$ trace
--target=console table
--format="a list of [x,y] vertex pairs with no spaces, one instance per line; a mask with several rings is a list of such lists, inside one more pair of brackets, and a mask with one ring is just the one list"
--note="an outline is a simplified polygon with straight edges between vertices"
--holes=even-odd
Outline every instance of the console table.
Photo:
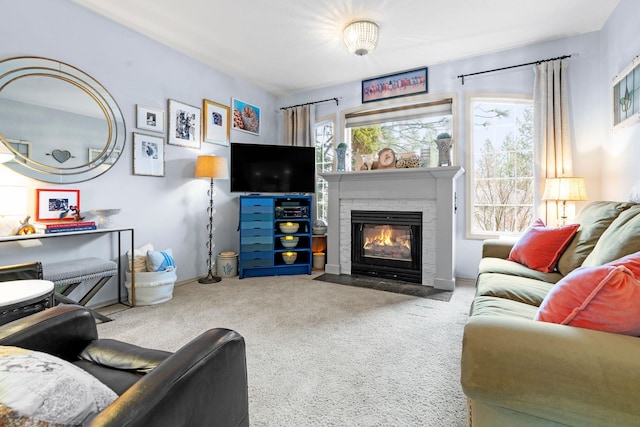
[[34,234],[15,236],[0,237],[0,243],[15,242],[30,240],[48,239],[55,238],[71,238],[79,236],[113,234],[117,234],[118,256],[117,264],[118,272],[118,302],[130,306],[135,306],[135,275],[132,275],[131,292],[131,303],[122,300],[122,282],[123,278],[122,251],[123,239],[122,233],[130,233],[130,247],[132,255],[135,247],[134,238],[134,228],[104,228],[102,229],[69,232],[45,234]]

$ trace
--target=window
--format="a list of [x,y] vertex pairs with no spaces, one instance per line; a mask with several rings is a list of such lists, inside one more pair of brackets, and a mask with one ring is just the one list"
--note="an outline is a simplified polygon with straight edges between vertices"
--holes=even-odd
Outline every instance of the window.
[[[315,130],[316,166],[316,173],[329,172],[333,170],[334,152],[333,147],[335,126],[333,120],[326,120],[316,123]],[[316,184],[316,191],[315,195],[316,199],[316,218],[327,223],[328,183],[321,177],[317,175]]]
[[533,134],[533,104],[531,99],[500,97],[471,97],[469,104],[469,109],[471,154],[470,169],[467,173],[470,181],[470,209],[467,209],[470,234],[480,236],[519,233],[523,231],[533,222],[534,208],[534,157]]
[[350,148],[350,166],[346,170],[364,170],[376,167],[377,152],[385,148],[392,148],[396,154],[396,159],[403,157],[411,159],[423,167],[436,167],[438,162],[438,153],[435,141],[438,135],[444,133],[452,134],[452,98],[435,101],[387,108],[370,111],[361,111],[345,114],[345,124],[346,130],[345,141]]

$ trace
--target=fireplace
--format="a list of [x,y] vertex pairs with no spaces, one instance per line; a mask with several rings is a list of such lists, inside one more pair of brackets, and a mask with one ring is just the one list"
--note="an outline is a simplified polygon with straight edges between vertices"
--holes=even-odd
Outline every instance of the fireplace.
[[422,212],[369,211],[357,210],[351,210],[351,274],[359,274],[405,281],[422,284]]

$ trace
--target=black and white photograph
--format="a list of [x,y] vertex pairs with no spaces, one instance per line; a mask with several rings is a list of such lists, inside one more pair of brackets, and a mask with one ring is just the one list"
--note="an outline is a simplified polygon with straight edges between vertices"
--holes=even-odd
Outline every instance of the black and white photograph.
[[200,108],[189,105],[170,99],[169,104],[168,144],[200,149],[201,144],[201,110]]
[[165,165],[164,158],[164,138],[159,136],[133,133],[133,174],[145,176],[159,176],[161,177],[165,175],[164,169]]
[[165,132],[165,112],[161,110],[137,104],[136,128],[156,132]]

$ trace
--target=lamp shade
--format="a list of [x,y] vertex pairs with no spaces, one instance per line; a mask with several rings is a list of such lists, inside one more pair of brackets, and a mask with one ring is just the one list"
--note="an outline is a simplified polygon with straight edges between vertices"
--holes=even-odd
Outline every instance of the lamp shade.
[[543,196],[543,200],[572,201],[583,201],[587,200],[585,181],[583,177],[560,177],[558,178],[547,178],[545,184],[545,190]]
[[224,157],[209,155],[205,155],[203,156],[198,156],[195,171],[195,177],[198,178],[223,179],[228,179],[228,170],[227,159]]
[[378,41],[378,33],[379,27],[375,22],[367,20],[359,20],[350,23],[343,29],[343,38],[346,49],[350,52],[360,56],[366,55],[375,49]]

